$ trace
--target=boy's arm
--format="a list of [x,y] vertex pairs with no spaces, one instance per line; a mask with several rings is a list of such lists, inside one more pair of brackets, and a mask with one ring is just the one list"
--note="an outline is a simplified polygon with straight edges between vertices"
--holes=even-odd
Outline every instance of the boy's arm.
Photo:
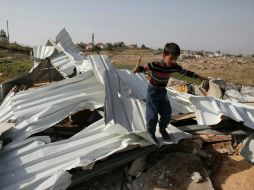
[[146,64],[142,66],[139,65],[137,66],[133,69],[133,73],[137,73],[144,72],[148,70],[149,70],[148,64]]
[[194,72],[190,71],[186,69],[184,69],[180,66],[178,64],[178,69],[179,67],[178,72],[179,73],[188,77],[189,77],[201,80],[201,81],[206,80],[210,80],[208,78],[204,77],[203,77],[199,75]]

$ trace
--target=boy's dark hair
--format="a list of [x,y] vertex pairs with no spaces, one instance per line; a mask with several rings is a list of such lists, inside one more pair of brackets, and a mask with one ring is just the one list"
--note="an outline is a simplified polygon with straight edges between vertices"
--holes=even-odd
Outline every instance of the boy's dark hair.
[[177,44],[173,43],[167,43],[164,47],[164,55],[172,55],[176,57],[178,57],[180,54],[180,48]]

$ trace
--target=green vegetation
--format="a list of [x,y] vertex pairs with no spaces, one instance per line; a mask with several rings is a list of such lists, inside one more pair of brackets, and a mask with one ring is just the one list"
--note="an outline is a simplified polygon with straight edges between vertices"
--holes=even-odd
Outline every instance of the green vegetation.
[[179,80],[183,80],[189,83],[195,84],[196,85],[200,85],[202,81],[201,81],[197,79],[192,78],[182,75],[178,73],[173,73],[171,76],[171,77]]
[[2,81],[12,77],[18,76],[20,74],[26,72],[30,70],[32,66],[32,62],[31,60],[23,59],[8,60],[0,59],[0,71],[1,75],[0,79],[1,83]]
[[10,44],[4,45],[0,44],[0,50],[3,50],[9,53],[9,54],[14,53],[18,53],[26,55],[30,55],[30,50],[31,52],[32,48],[24,46],[18,45],[20,44],[12,43]]
[[0,82],[2,82],[7,79],[10,78],[20,75],[22,73],[29,71],[32,67],[33,64],[31,59],[30,58],[29,53],[30,55],[31,48],[27,47],[24,47],[17,44],[8,44],[6,45],[0,45]]

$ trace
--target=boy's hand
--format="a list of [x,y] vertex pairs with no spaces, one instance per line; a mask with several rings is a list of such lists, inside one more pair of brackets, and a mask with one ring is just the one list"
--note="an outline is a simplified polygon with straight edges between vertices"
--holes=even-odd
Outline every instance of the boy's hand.
[[133,70],[133,72],[134,74],[140,72],[139,66],[136,66]]

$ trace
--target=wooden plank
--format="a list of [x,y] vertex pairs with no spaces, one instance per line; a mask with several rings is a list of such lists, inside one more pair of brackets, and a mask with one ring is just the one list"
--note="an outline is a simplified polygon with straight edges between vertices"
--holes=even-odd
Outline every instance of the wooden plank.
[[202,139],[202,141],[209,143],[223,142],[228,141],[232,141],[232,136],[230,135],[218,135],[212,134],[208,134],[206,135],[193,135],[192,139]]
[[194,118],[196,117],[194,112],[186,114],[182,114],[176,115],[171,117],[172,122],[181,121],[181,120],[185,120],[189,119]]

